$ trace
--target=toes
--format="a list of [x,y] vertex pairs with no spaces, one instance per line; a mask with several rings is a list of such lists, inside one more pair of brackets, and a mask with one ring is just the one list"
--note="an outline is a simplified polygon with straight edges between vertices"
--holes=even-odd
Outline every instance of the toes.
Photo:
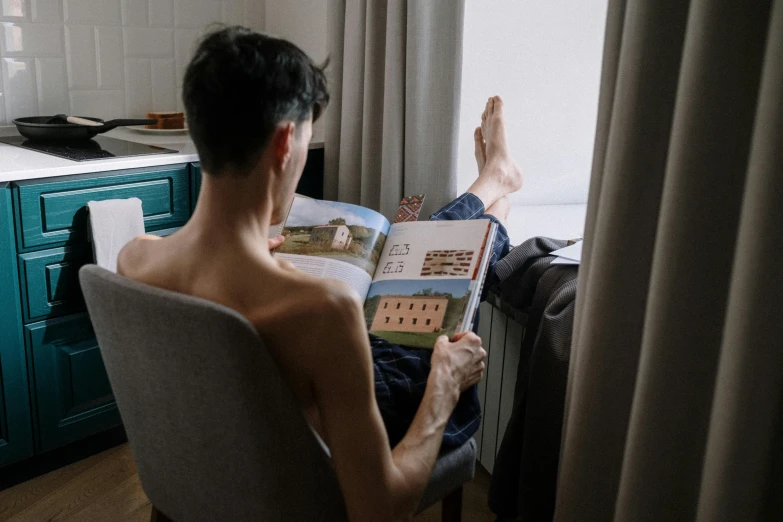
[[486,152],[484,140],[482,131],[481,127],[477,127],[474,132],[475,149],[474,153],[480,170],[482,169],[484,164],[486,160]]
[[493,112],[502,110],[503,105],[503,101],[500,96],[495,96],[492,98],[493,102]]

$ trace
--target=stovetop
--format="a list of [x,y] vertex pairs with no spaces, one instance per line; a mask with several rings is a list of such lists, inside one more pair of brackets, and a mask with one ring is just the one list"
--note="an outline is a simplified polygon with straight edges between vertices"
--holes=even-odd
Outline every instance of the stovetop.
[[102,136],[97,136],[91,140],[67,144],[61,143],[31,141],[21,136],[1,137],[0,142],[19,147],[75,161],[84,161],[120,157],[138,156],[175,153],[179,151],[165,148]]

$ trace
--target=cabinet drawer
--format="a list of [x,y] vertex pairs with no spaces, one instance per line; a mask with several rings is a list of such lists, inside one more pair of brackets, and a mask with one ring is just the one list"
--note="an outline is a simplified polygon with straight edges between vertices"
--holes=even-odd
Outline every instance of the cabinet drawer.
[[23,311],[23,319],[25,323],[69,314],[84,310],[84,304],[78,280],[78,270],[85,264],[92,262],[92,252],[87,244],[74,247],[65,247],[19,255],[19,266]]
[[33,323],[25,327],[26,342],[32,359],[35,413],[38,427],[37,439],[38,451],[46,451],[120,424],[120,418],[89,318],[86,313],[72,316]]
[[[19,255],[20,285],[24,323],[62,316],[83,311],[85,307],[78,277],[78,271],[84,265],[93,262],[92,246],[88,243],[69,247],[61,247],[38,252],[32,252]],[[164,237],[177,231],[179,227],[151,231],[152,234]]]
[[85,240],[87,230],[87,202],[135,197],[141,199],[146,230],[152,230],[182,225],[187,221],[190,211],[190,184],[187,164],[150,169],[78,176],[66,180],[50,181],[35,180],[16,182],[14,187],[17,227],[17,239],[20,249],[30,249],[45,246],[62,246]]

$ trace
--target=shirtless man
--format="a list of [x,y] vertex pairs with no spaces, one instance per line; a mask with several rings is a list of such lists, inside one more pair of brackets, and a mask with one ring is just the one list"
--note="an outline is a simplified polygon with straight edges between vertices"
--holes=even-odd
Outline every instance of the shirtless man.
[[[313,122],[329,100],[322,71],[295,45],[239,28],[228,28],[209,35],[199,46],[184,78],[183,95],[191,135],[199,153],[203,175],[200,195],[192,218],[180,231],[164,239],[145,235],[129,243],[119,254],[118,273],[154,286],[211,300],[237,310],[251,321],[275,357],[306,418],[329,446],[350,520],[396,520],[410,516],[428,482],[448,420],[462,392],[481,380],[486,354],[474,333],[438,338],[431,353],[431,366],[421,404],[404,438],[392,450],[374,394],[373,363],[361,302],[353,290],[341,282],[308,276],[270,254],[282,238],[267,238],[269,225],[280,221],[297,185],[305,163]],[[519,188],[521,176],[505,150],[501,100],[491,98],[482,123],[484,139],[476,139],[483,169],[470,194],[499,215],[505,214],[503,196]]]

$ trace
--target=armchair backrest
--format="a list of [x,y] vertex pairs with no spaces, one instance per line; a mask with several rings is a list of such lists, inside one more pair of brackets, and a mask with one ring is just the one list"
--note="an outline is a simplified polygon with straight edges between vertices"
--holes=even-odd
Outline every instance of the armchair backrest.
[[88,309],[145,492],[156,507],[175,521],[256,520],[345,520],[345,508],[337,480],[326,451],[305,420],[274,359],[250,323],[240,313],[213,302],[141,284],[90,264],[80,269],[80,280]]

